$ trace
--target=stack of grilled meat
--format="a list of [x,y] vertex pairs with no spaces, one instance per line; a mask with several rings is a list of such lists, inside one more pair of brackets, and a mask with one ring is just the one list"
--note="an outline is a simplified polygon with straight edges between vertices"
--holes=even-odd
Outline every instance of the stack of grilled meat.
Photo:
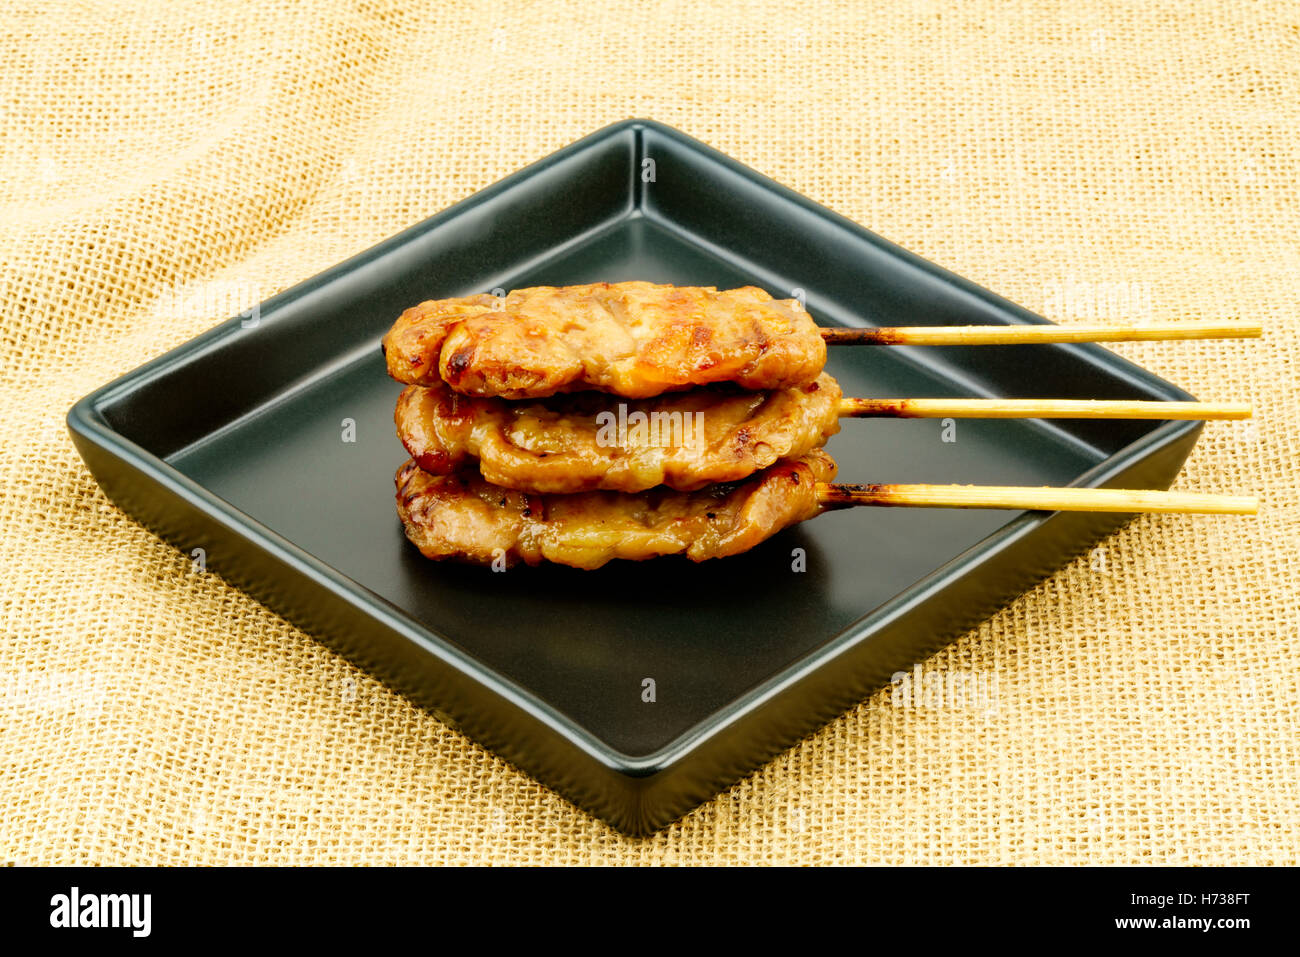
[[498,565],[550,561],[590,570],[610,561],[682,554],[695,561],[736,554],[821,510],[816,484],[830,482],[837,466],[821,447],[839,428],[841,389],[823,370],[827,350],[818,326],[795,300],[777,300],[754,286],[729,291],[630,282],[518,289],[503,297],[485,295],[426,302],[405,311],[383,340],[388,372],[407,386],[398,400],[394,421],[411,458],[397,472],[397,507],[408,537],[426,557]]

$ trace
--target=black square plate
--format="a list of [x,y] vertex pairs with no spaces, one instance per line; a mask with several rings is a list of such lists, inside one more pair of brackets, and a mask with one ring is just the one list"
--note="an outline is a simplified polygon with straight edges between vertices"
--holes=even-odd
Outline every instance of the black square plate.
[[[67,419],[79,451],[111,500],[187,553],[202,546],[211,568],[621,831],[644,835],[674,820],[963,632],[1126,520],[1124,515],[865,508],[831,513],[781,534],[746,555],[696,565],[682,559],[612,564],[593,573],[551,566],[504,572],[425,561],[405,540],[394,509],[393,471],[405,458],[391,420],[399,386],[385,375],[378,341],[402,309],[423,300],[517,287],[638,279],[724,288],[755,283],[781,298],[800,294],[821,325],[1024,324],[1046,321],[883,240],[675,130],[650,121],[625,121],[599,131],[264,304],[250,328],[238,317],[80,400]],[[843,480],[1168,488],[1197,438],[1199,422],[961,421],[946,442],[940,421],[848,421],[830,444]],[[849,395],[886,397],[951,395],[1186,400],[1192,397],[1095,345],[920,349],[834,347],[829,367]],[[344,419],[354,419],[356,442],[342,441]],[[642,700],[646,679],[654,679],[654,701]]]

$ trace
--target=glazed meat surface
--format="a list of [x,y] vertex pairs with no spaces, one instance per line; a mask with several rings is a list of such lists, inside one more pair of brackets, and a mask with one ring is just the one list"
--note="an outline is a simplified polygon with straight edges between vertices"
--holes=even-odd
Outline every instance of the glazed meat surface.
[[839,430],[840,387],[831,376],[823,372],[816,380],[801,386],[766,392],[747,392],[725,387],[712,387],[627,402],[601,393],[575,393],[542,400],[517,402],[460,395],[444,386],[408,386],[399,399],[394,419],[402,442],[421,469],[434,475],[475,468],[491,484],[536,493],[569,493],[600,489],[635,493],[661,484],[687,492],[714,483],[739,481],[783,458],[796,458],[822,445]]
[[515,399],[541,398],[561,392],[596,390],[631,398],[645,398],[701,385],[730,382],[751,390],[783,389],[815,380],[826,362],[826,346],[815,323],[795,300],[776,300],[756,286],[718,292],[714,287],[679,287],[642,282],[517,289],[501,299],[485,295],[425,302],[405,311],[383,339],[389,374],[401,382],[426,386],[444,382],[459,393]]
[[427,557],[491,565],[496,560],[533,565],[548,561],[585,569],[595,569],[614,559],[640,560],[682,553],[695,562],[741,553],[789,526],[817,515],[820,510],[815,483],[831,481],[836,471],[835,462],[819,448],[796,460],[782,461],[742,483],[712,486],[691,493],[660,488],[636,494],[597,491],[566,495],[528,494],[491,485],[474,473],[432,476],[410,459],[396,473],[397,509],[409,540]]

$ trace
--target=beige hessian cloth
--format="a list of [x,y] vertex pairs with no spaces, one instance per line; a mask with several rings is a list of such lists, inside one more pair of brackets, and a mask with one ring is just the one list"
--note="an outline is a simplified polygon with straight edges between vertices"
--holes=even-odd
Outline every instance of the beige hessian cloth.
[[[1300,310],[1300,10],[1295,3],[1010,4],[1001,2],[655,3],[176,2],[19,3],[1,25],[0,258],[3,562],[0,583],[0,863],[371,862],[1078,862],[1297,863],[1300,828],[1297,738],[1300,571],[1297,314]],[[375,682],[128,520],[100,494],[67,439],[62,418],[75,399],[258,300],[302,280],[599,127],[633,115],[667,122],[915,251],[1057,320],[1259,316],[1268,326],[1264,340],[1116,347],[1201,398],[1255,401],[1255,423],[1210,423],[1176,488],[1262,494],[1259,518],[1144,517],[924,665],[923,685],[962,693],[907,708],[883,692],[651,840],[627,840]]]

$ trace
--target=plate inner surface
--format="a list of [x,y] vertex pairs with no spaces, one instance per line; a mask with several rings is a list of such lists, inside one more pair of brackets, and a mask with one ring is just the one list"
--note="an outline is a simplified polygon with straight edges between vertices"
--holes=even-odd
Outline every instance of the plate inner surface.
[[[1006,523],[1014,512],[864,508],[831,513],[783,533],[744,556],[698,564],[681,559],[613,563],[593,573],[559,567],[517,568],[504,572],[425,560],[406,542],[394,509],[393,474],[406,456],[394,433],[393,406],[401,387],[386,376],[377,344],[354,362],[282,396],[266,408],[167,458],[180,471],[549,703],[613,747],[635,757],[653,752],[759,683],[830,640],[858,619]],[[1104,459],[1103,453],[1042,422],[959,420],[952,443],[943,441],[943,424],[935,420],[846,420],[828,447],[840,465],[840,481],[1064,485]],[[581,246],[499,280],[504,287],[638,279],[724,288],[753,283],[783,297],[786,291],[640,216],[632,216]],[[915,350],[837,348],[828,366],[850,396],[935,396],[968,394]],[[356,442],[342,442],[342,421],[356,420]],[[645,678],[655,679],[656,701],[641,700]],[[792,571],[794,549],[806,552],[806,571]],[[484,291],[435,289],[431,276],[429,297]],[[357,327],[375,329],[396,317],[383,315]],[[853,303],[835,304],[851,315]]]

